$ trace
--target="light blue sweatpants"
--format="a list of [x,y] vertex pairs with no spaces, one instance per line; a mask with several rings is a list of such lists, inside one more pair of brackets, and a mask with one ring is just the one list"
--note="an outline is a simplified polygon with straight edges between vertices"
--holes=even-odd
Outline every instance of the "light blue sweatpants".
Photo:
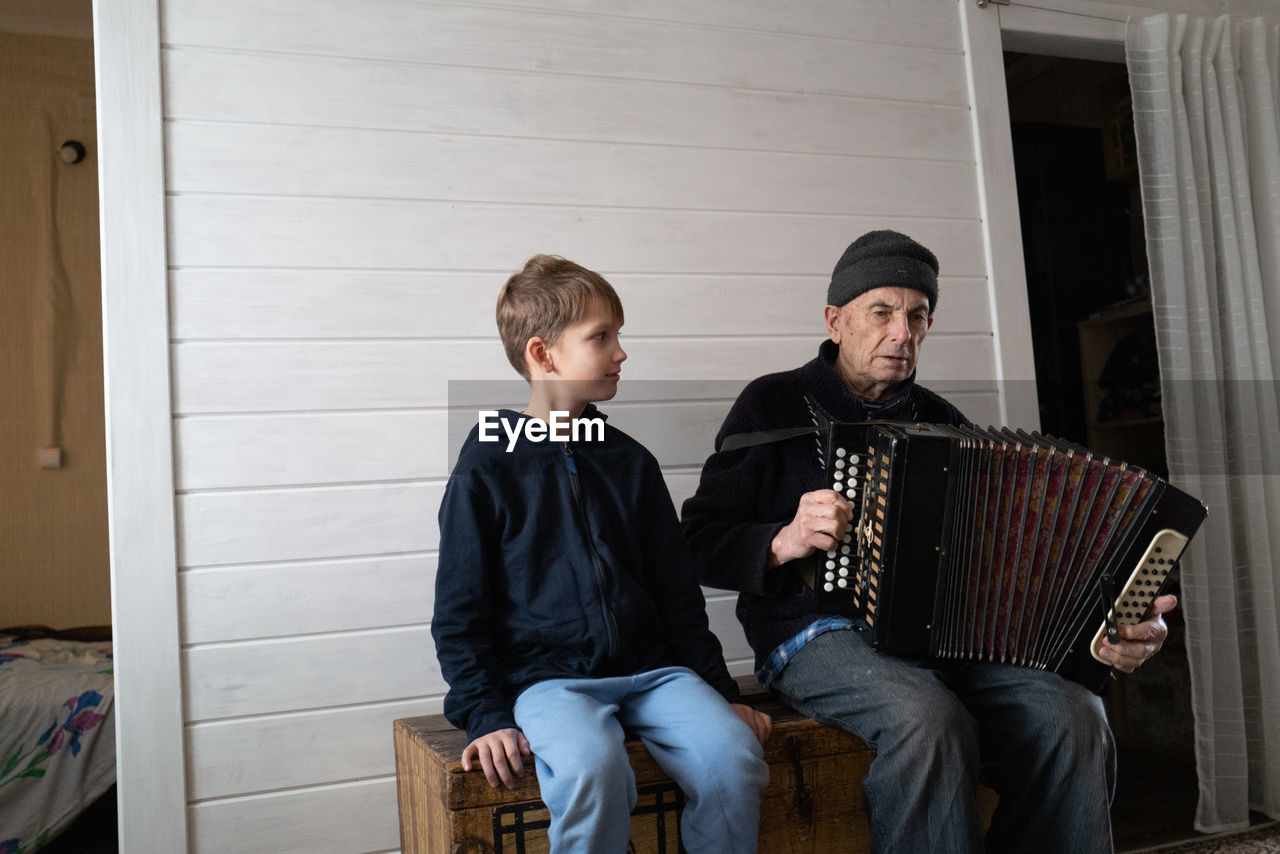
[[515,705],[515,718],[533,750],[543,800],[551,814],[549,837],[553,854],[624,854],[630,835],[630,814],[637,800],[636,786],[624,745],[624,731],[640,738],[656,761],[679,786],[687,798],[681,821],[681,840],[688,854],[749,854],[756,851],[760,795],[768,781],[768,769],[754,733],[713,688],[686,667],[670,667],[622,677],[545,680],[523,691]]

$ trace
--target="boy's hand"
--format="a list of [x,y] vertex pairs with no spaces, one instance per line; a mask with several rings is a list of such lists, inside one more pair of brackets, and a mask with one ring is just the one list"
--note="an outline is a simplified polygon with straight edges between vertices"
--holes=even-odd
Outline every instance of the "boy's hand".
[[507,728],[489,733],[474,740],[464,750],[461,757],[461,764],[464,771],[472,771],[473,757],[477,759],[489,785],[495,788],[502,784],[509,789],[514,789],[517,781],[524,776],[523,757],[532,755],[529,743],[522,732],[515,728]]
[[772,720],[770,716],[743,704],[735,703],[730,706],[736,714],[751,728],[761,745],[765,744],[770,736],[772,727]]

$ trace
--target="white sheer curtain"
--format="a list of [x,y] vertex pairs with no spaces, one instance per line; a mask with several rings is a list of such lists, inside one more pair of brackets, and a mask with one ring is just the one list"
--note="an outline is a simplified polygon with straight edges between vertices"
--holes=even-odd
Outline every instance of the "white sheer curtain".
[[1192,687],[1200,797],[1195,827],[1207,832],[1246,826],[1251,808],[1280,819],[1280,627],[1277,622],[1280,545],[1280,420],[1275,377],[1280,358],[1280,145],[1277,29],[1259,19],[1244,21],[1161,15],[1128,24],[1127,57],[1134,107],[1171,480],[1209,505],[1209,517],[1181,565]]

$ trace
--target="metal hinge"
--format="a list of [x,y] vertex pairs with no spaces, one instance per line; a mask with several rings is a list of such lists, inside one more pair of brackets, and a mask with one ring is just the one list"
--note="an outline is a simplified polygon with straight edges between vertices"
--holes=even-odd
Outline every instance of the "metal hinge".
[[992,4],[1006,6],[1010,5],[1011,0],[977,0],[977,4],[979,8],[986,8],[987,6]]

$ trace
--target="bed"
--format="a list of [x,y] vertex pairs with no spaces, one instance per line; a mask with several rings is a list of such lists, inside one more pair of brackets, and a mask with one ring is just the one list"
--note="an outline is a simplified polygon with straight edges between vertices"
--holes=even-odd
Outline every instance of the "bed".
[[25,627],[0,630],[0,854],[29,854],[40,849],[111,788],[115,781],[114,691],[112,649],[109,629],[53,631],[45,627]]

